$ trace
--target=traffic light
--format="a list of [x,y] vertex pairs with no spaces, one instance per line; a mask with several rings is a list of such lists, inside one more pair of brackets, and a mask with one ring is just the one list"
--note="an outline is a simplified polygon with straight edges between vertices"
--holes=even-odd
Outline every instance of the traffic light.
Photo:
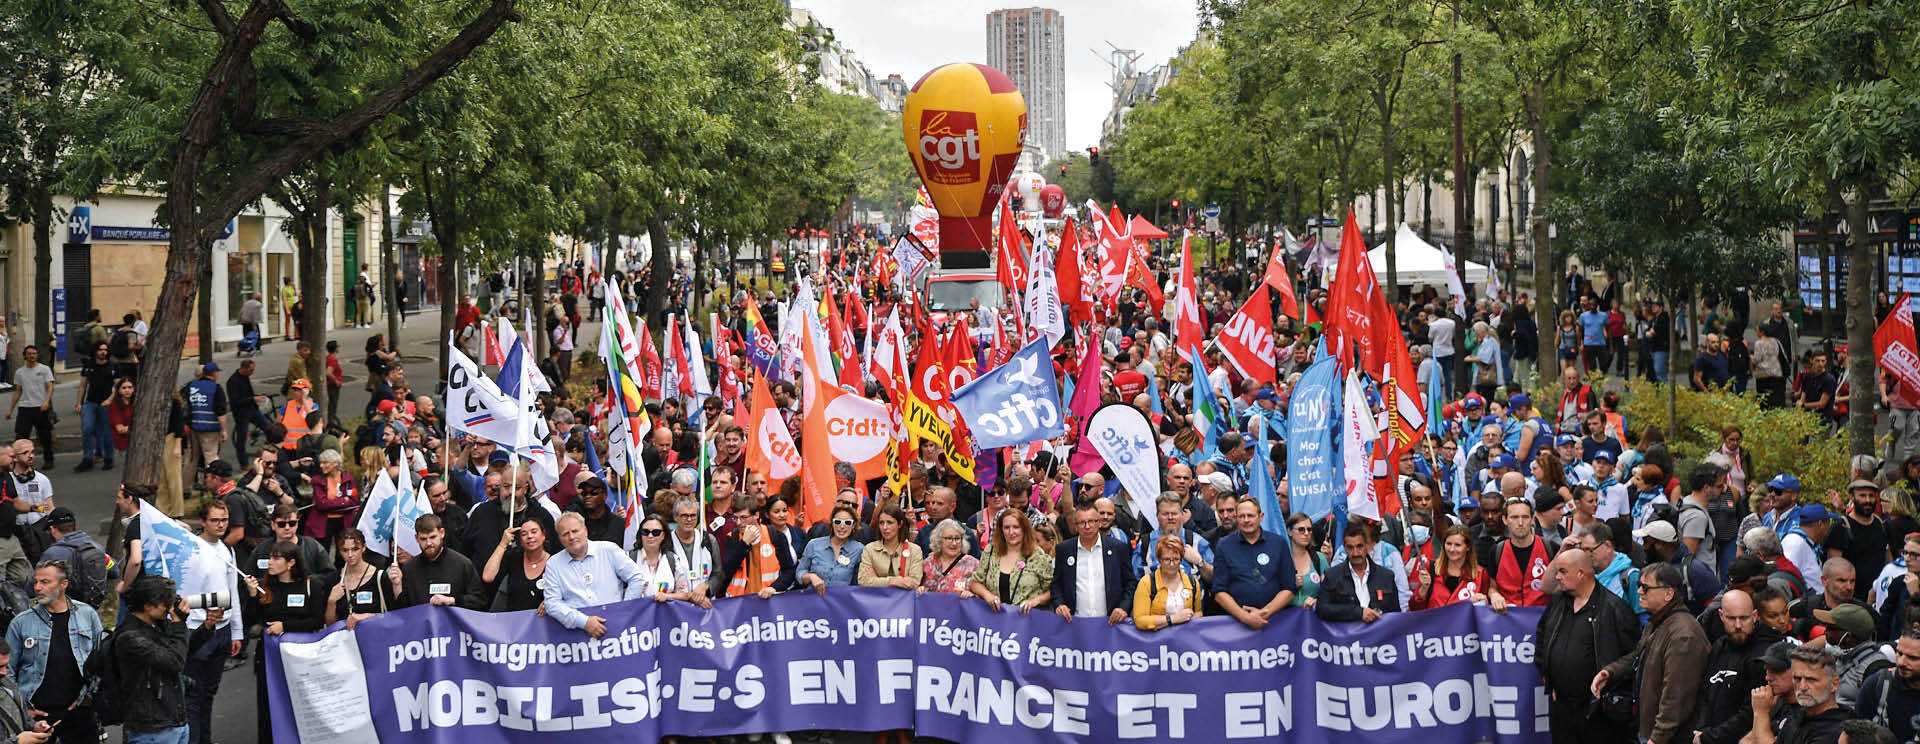
[[1099,164],[1099,148],[1096,146],[1092,146],[1087,149],[1089,157],[1091,163],[1095,165]]
[[1068,173],[1068,165],[1064,163],[1059,166],[1059,174],[1063,179]]
[[1181,204],[1180,200],[1175,199],[1171,201],[1171,205],[1172,209],[1177,210],[1180,208]]

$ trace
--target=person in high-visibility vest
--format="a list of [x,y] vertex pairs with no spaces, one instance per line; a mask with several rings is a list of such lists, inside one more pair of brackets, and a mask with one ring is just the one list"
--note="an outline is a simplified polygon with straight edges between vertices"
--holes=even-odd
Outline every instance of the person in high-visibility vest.
[[299,441],[310,432],[308,424],[308,415],[317,409],[317,403],[310,398],[311,382],[304,378],[293,381],[289,387],[289,399],[279,414],[279,422],[285,429],[285,435],[280,447],[290,451],[297,449]]
[[731,513],[735,528],[734,535],[726,540],[723,547],[721,568],[723,575],[731,576],[725,594],[730,597],[754,595],[764,599],[794,586],[794,564],[789,556],[790,552],[775,544],[776,540],[784,540],[786,536],[765,529],[751,499],[741,495],[732,505]]

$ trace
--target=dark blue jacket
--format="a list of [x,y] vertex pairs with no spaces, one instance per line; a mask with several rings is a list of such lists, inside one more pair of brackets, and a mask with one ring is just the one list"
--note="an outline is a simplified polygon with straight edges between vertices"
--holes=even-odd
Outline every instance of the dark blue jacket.
[[[1109,614],[1115,609],[1126,609],[1130,607],[1135,583],[1127,544],[1104,534],[1101,539],[1105,589],[1103,604]],[[1076,587],[1077,555],[1080,551],[1078,536],[1057,544],[1054,556],[1054,568],[1050,595],[1057,605],[1067,607],[1071,612],[1077,606]]]

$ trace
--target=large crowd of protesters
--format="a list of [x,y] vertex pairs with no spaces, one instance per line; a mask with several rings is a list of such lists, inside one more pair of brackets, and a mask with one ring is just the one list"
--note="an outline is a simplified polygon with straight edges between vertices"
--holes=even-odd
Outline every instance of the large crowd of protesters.
[[[300,348],[276,399],[253,387],[253,360],[226,371],[211,363],[176,393],[163,483],[123,485],[116,505],[127,541],[110,547],[81,530],[35,459],[53,460],[37,414],[19,416],[21,440],[0,450],[0,501],[17,509],[0,529],[0,567],[36,597],[9,625],[0,655],[0,730],[20,741],[95,741],[101,726],[88,701],[101,665],[119,663],[119,689],[152,690],[116,712],[129,742],[211,742],[211,711],[227,666],[250,656],[256,674],[259,741],[272,741],[258,638],[348,623],[418,604],[541,614],[593,638],[617,630],[582,609],[628,598],[707,605],[720,598],[861,586],[973,598],[994,609],[1167,632],[1216,614],[1257,630],[1287,611],[1348,623],[1457,604],[1544,608],[1535,642],[1556,742],[1887,742],[1920,737],[1920,530],[1912,504],[1920,479],[1911,412],[1896,424],[1889,458],[1858,457],[1846,491],[1807,492],[1794,473],[1757,472],[1736,427],[1701,461],[1679,464],[1655,428],[1637,429],[1622,414],[1623,377],[1662,378],[1676,349],[1670,307],[1568,274],[1558,328],[1538,329],[1527,294],[1496,293],[1455,311],[1431,288],[1394,305],[1418,365],[1442,366],[1444,423],[1397,463],[1401,511],[1378,518],[1318,519],[1288,511],[1284,440],[1269,463],[1255,461],[1251,418],[1284,416],[1292,386],[1311,362],[1317,326],[1277,317],[1278,385],[1247,381],[1213,349],[1205,371],[1229,420],[1206,452],[1191,420],[1194,368],[1175,351],[1164,314],[1131,289],[1053,351],[1062,377],[1079,373],[1077,343],[1098,343],[1104,399],[1149,409],[1166,453],[1150,519],[1110,473],[1069,467],[1072,433],[1007,466],[987,490],[956,475],[937,442],[919,441],[903,493],[840,466],[829,519],[804,525],[799,478],[775,486],[748,465],[745,421],[721,399],[651,401],[643,462],[650,479],[630,546],[626,519],[608,506],[609,484],[586,464],[605,461],[608,403],[582,328],[607,307],[599,274],[563,269],[549,307],[533,315],[553,354],[537,364],[552,389],[539,402],[560,456],[560,480],[543,491],[503,447],[465,434],[447,439],[432,366],[407,366],[380,335],[364,348],[368,403],[351,428],[313,402],[322,383],[336,405],[346,378],[337,348]],[[1802,340],[1776,303],[1758,324],[1728,306],[1683,308],[1699,337],[1686,373],[1695,387],[1754,388],[1769,406],[1796,406],[1837,422],[1847,407],[1830,347]],[[76,405],[107,428],[82,454],[85,469],[123,452],[140,338],[100,340]],[[184,520],[240,569],[165,579],[142,567],[137,518],[142,500]],[[419,554],[379,555],[355,525],[373,482],[405,469],[433,506],[413,524]],[[1199,307],[1210,336],[1261,283],[1241,268],[1202,272]],[[31,348],[15,374],[14,411],[51,410],[51,380]],[[852,270],[818,278],[859,296],[875,318],[913,303]],[[483,325],[521,312],[464,297],[455,327],[462,344],[478,345]],[[1286,534],[1262,529],[1267,504],[1250,492],[1251,468],[1273,467]],[[719,325],[744,339],[744,294],[720,290]],[[792,383],[773,381],[771,397],[799,438],[802,404]],[[233,606],[188,609],[178,596],[227,590]],[[1523,385],[1544,372],[1565,393],[1535,402]],[[1540,343],[1556,344],[1559,370],[1535,369]],[[614,286],[641,286],[642,266],[611,274]],[[973,309],[976,329],[997,323],[992,306]],[[1317,309],[1327,297],[1308,280],[1300,296]],[[738,353],[698,363],[747,369]],[[305,360],[323,352],[325,377],[311,378]],[[684,272],[672,296],[690,297]]]

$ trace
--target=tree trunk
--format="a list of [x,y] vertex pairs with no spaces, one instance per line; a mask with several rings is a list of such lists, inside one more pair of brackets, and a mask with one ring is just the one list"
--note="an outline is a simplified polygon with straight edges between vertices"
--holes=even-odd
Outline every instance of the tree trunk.
[[545,253],[536,254],[518,259],[527,262],[526,273],[523,277],[523,296],[529,298],[526,305],[531,311],[526,332],[535,334],[534,343],[528,345],[529,352],[535,357],[526,361],[533,363],[545,358],[549,353],[551,339],[545,328],[545,319],[547,312],[547,298],[544,277]]
[[1868,200],[1872,188],[1863,179],[1852,185],[1853,195],[1845,204],[1845,216],[1848,226],[1848,259],[1849,273],[1846,291],[1846,327],[1849,349],[1847,374],[1850,381],[1848,433],[1850,454],[1870,455],[1875,453],[1875,419],[1878,400],[1873,349],[1873,335],[1876,323],[1873,287],[1879,277],[1875,268],[1876,250],[1871,241]]
[[1390,301],[1400,295],[1400,289],[1397,279],[1397,241],[1399,205],[1395,196],[1399,176],[1395,169],[1396,155],[1395,131],[1392,119],[1393,108],[1383,89],[1375,92],[1376,105],[1380,117],[1382,165],[1385,196],[1384,230],[1385,234],[1386,296]]
[[198,338],[197,351],[201,365],[214,363],[213,317],[212,296],[210,289],[213,285],[213,252],[210,245],[204,253],[198,272],[198,279],[203,290],[199,295],[196,302],[197,312],[196,328]]
[[391,184],[382,182],[379,187],[381,230],[381,249],[384,293],[386,297],[387,320],[387,332],[390,342],[398,349],[400,341],[399,337],[404,303],[400,283],[401,274],[392,238],[396,224],[392,211]]
[[[35,250],[34,271],[34,326],[33,341],[41,350],[43,363],[52,364],[54,359],[53,346],[55,332],[51,305],[53,233],[53,210],[51,190],[42,178],[32,194],[32,218]],[[85,313],[88,308],[75,308],[70,305],[67,310],[70,316],[75,313]],[[69,366],[75,366],[70,356]]]
[[671,288],[672,274],[672,262],[667,227],[663,218],[656,214],[649,216],[646,222],[651,248],[649,279],[644,303],[646,320],[657,328],[662,313],[668,305],[668,294]]
[[[454,224],[442,222],[443,217],[434,217],[434,229],[435,237],[440,249],[439,265],[437,271],[441,314],[438,335],[440,350],[440,379],[445,381],[451,362],[448,341],[452,336],[457,314],[461,310],[460,299],[463,295],[458,286],[460,274],[459,261],[461,252]],[[492,322],[489,318],[483,317],[483,322]]]
[[1546,118],[1546,86],[1544,81],[1535,81],[1524,96],[1530,133],[1535,149],[1532,165],[1532,183],[1534,204],[1530,214],[1533,254],[1533,274],[1536,322],[1540,330],[1541,340],[1538,356],[1539,379],[1554,379],[1560,374],[1557,365],[1557,310],[1554,302],[1551,246],[1549,242],[1549,225],[1546,214],[1550,204],[1550,187],[1549,183],[1551,151]]
[[[519,18],[514,0],[494,0],[451,38],[410,69],[391,87],[371,93],[362,103],[233,170],[232,180],[214,181],[201,170],[215,142],[235,134],[224,130],[230,111],[256,103],[251,90],[235,97],[235,87],[247,78],[254,53],[273,19],[284,14],[284,3],[253,0],[237,20],[225,11],[225,3],[202,3],[220,37],[218,49],[183,120],[170,160],[164,207],[171,233],[160,295],[157,299],[138,382],[138,390],[173,391],[189,315],[196,292],[197,270],[213,240],[229,218],[260,197],[265,191],[327,148],[370,127],[449,72],[510,20]],[[170,395],[137,394],[124,482],[153,485],[158,482]]]
[[[297,281],[302,298],[302,313],[298,320],[301,340],[307,343],[313,351],[307,361],[309,379],[318,383],[326,379],[325,348],[331,296],[327,289],[329,265],[328,215],[331,205],[331,182],[320,178],[312,185],[313,199],[304,210],[296,210],[295,225],[297,234],[305,237],[304,242],[296,236],[297,260],[300,275]],[[327,411],[330,395],[325,384],[315,384],[310,392],[319,410]]]

